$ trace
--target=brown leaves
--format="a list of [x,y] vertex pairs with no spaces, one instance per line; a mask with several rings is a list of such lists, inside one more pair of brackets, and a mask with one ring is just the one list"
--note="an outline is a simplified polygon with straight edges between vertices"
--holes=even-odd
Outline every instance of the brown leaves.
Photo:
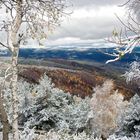
[[[92,73],[83,71],[76,71],[60,69],[47,70],[40,68],[31,68],[27,67],[25,68],[21,68],[23,69],[19,74],[19,76],[23,78],[28,82],[36,84],[40,84],[39,83],[40,78],[44,75],[45,71],[46,73],[52,80],[52,81],[55,85],[57,87],[65,91],[66,92],[70,92],[71,94],[79,96],[83,98],[86,96],[90,96],[91,97],[93,93],[93,87],[95,87],[98,85],[102,85],[103,83],[107,78],[108,77],[103,76],[99,73],[93,72]],[[133,95],[131,91],[131,85],[130,87],[126,85],[123,81],[114,81],[113,91],[114,89],[118,89],[124,96],[124,99],[130,99]]]

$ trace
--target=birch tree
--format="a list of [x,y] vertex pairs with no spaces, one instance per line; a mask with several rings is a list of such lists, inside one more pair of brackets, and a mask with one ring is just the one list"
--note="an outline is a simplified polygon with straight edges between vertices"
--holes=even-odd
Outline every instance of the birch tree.
[[35,37],[38,41],[42,39],[42,38],[46,38],[47,36],[48,31],[52,31],[55,27],[59,25],[61,16],[64,14],[65,6],[66,8],[65,2],[67,1],[63,0],[2,0],[0,1],[2,13],[6,13],[6,17],[0,21],[0,30],[6,32],[6,41],[2,42],[0,42],[1,47],[6,47],[11,53],[11,66],[10,68],[12,72],[11,75],[11,92],[13,101],[12,102],[13,115],[12,122],[12,127],[13,139],[15,140],[19,140],[18,125],[18,106],[17,89],[18,69],[18,56],[21,43],[24,43],[29,37],[35,39]]

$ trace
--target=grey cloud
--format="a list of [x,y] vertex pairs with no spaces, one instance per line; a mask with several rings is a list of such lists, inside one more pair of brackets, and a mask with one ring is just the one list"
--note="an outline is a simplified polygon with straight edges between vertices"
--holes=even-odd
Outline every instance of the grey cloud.
[[[112,16],[108,16],[105,14],[106,16],[97,17],[99,16],[89,17],[85,18],[85,16],[83,17],[73,18],[72,16],[72,19],[63,23],[62,22],[62,26],[57,28],[53,35],[49,36],[50,41],[51,40],[60,39],[58,38],[74,37],[82,39],[97,39],[104,38],[110,35],[116,24],[120,25],[119,24],[115,22],[118,21],[114,14],[113,15],[113,10],[112,12]],[[101,7],[107,8],[109,8],[105,6],[111,5],[110,6],[122,4],[127,0],[72,0],[75,10],[80,9],[88,11],[87,9],[93,10],[98,12],[98,7],[103,6]]]
[[84,7],[91,6],[89,7],[94,6],[98,6],[113,5],[120,5],[125,3],[127,1],[125,0],[72,0],[73,5],[77,7]]
[[98,18],[86,18],[78,19],[74,19],[67,24],[63,24],[62,26],[58,28],[50,38],[53,39],[69,37],[77,37],[83,39],[95,39],[104,38],[109,35],[110,35],[113,29],[116,22],[114,21],[110,18],[103,19],[96,17]]

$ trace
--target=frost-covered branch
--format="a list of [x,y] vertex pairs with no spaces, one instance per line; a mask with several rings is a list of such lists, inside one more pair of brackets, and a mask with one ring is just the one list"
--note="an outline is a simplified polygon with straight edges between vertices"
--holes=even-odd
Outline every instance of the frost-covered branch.
[[124,75],[126,77],[126,81],[129,82],[134,81],[139,82],[140,78],[140,63],[138,62],[133,62],[130,66],[129,72],[128,70]]
[[112,35],[107,41],[111,42],[112,43],[117,44],[117,48],[119,49],[118,55],[115,59],[107,61],[106,63],[108,63],[120,60],[125,55],[132,52],[134,48],[140,45],[140,16],[139,18],[140,9],[139,11],[140,5],[140,1],[138,0],[130,0],[124,4],[123,5],[127,10],[127,20],[125,22],[116,15],[118,19],[122,24],[123,25],[125,30],[123,32],[122,29],[119,31],[115,29],[113,30]]
[[127,102],[123,101],[123,97],[118,91],[114,91],[113,88],[113,83],[111,80],[106,80],[102,86],[98,86],[94,89],[94,93],[92,98],[91,101],[90,101],[93,113],[93,117],[91,121],[92,125],[92,130],[94,134],[95,132],[95,136],[100,136],[101,134],[103,138],[106,138],[116,130],[118,126],[117,125],[117,119],[118,119],[120,114],[122,113],[124,109],[127,104]]

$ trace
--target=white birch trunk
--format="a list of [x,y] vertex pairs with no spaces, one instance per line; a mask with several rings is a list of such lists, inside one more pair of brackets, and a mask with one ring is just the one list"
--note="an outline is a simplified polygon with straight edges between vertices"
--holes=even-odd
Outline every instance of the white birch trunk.
[[16,15],[13,26],[11,28],[11,32],[9,38],[10,46],[12,49],[12,73],[11,84],[12,90],[11,88],[12,94],[12,101],[13,115],[12,126],[13,140],[19,140],[19,136],[18,123],[18,101],[17,88],[18,72],[18,57],[19,49],[20,45],[19,38],[17,38],[19,29],[21,25],[22,19],[22,0],[16,0],[17,4],[16,11]]
[[18,64],[17,60],[18,62],[18,54],[19,50],[18,46],[17,48],[14,47],[12,58],[12,76],[11,80],[12,92],[12,104],[13,114],[12,127],[13,139],[15,140],[19,140],[18,124],[18,103],[17,88],[18,72],[17,64]]

